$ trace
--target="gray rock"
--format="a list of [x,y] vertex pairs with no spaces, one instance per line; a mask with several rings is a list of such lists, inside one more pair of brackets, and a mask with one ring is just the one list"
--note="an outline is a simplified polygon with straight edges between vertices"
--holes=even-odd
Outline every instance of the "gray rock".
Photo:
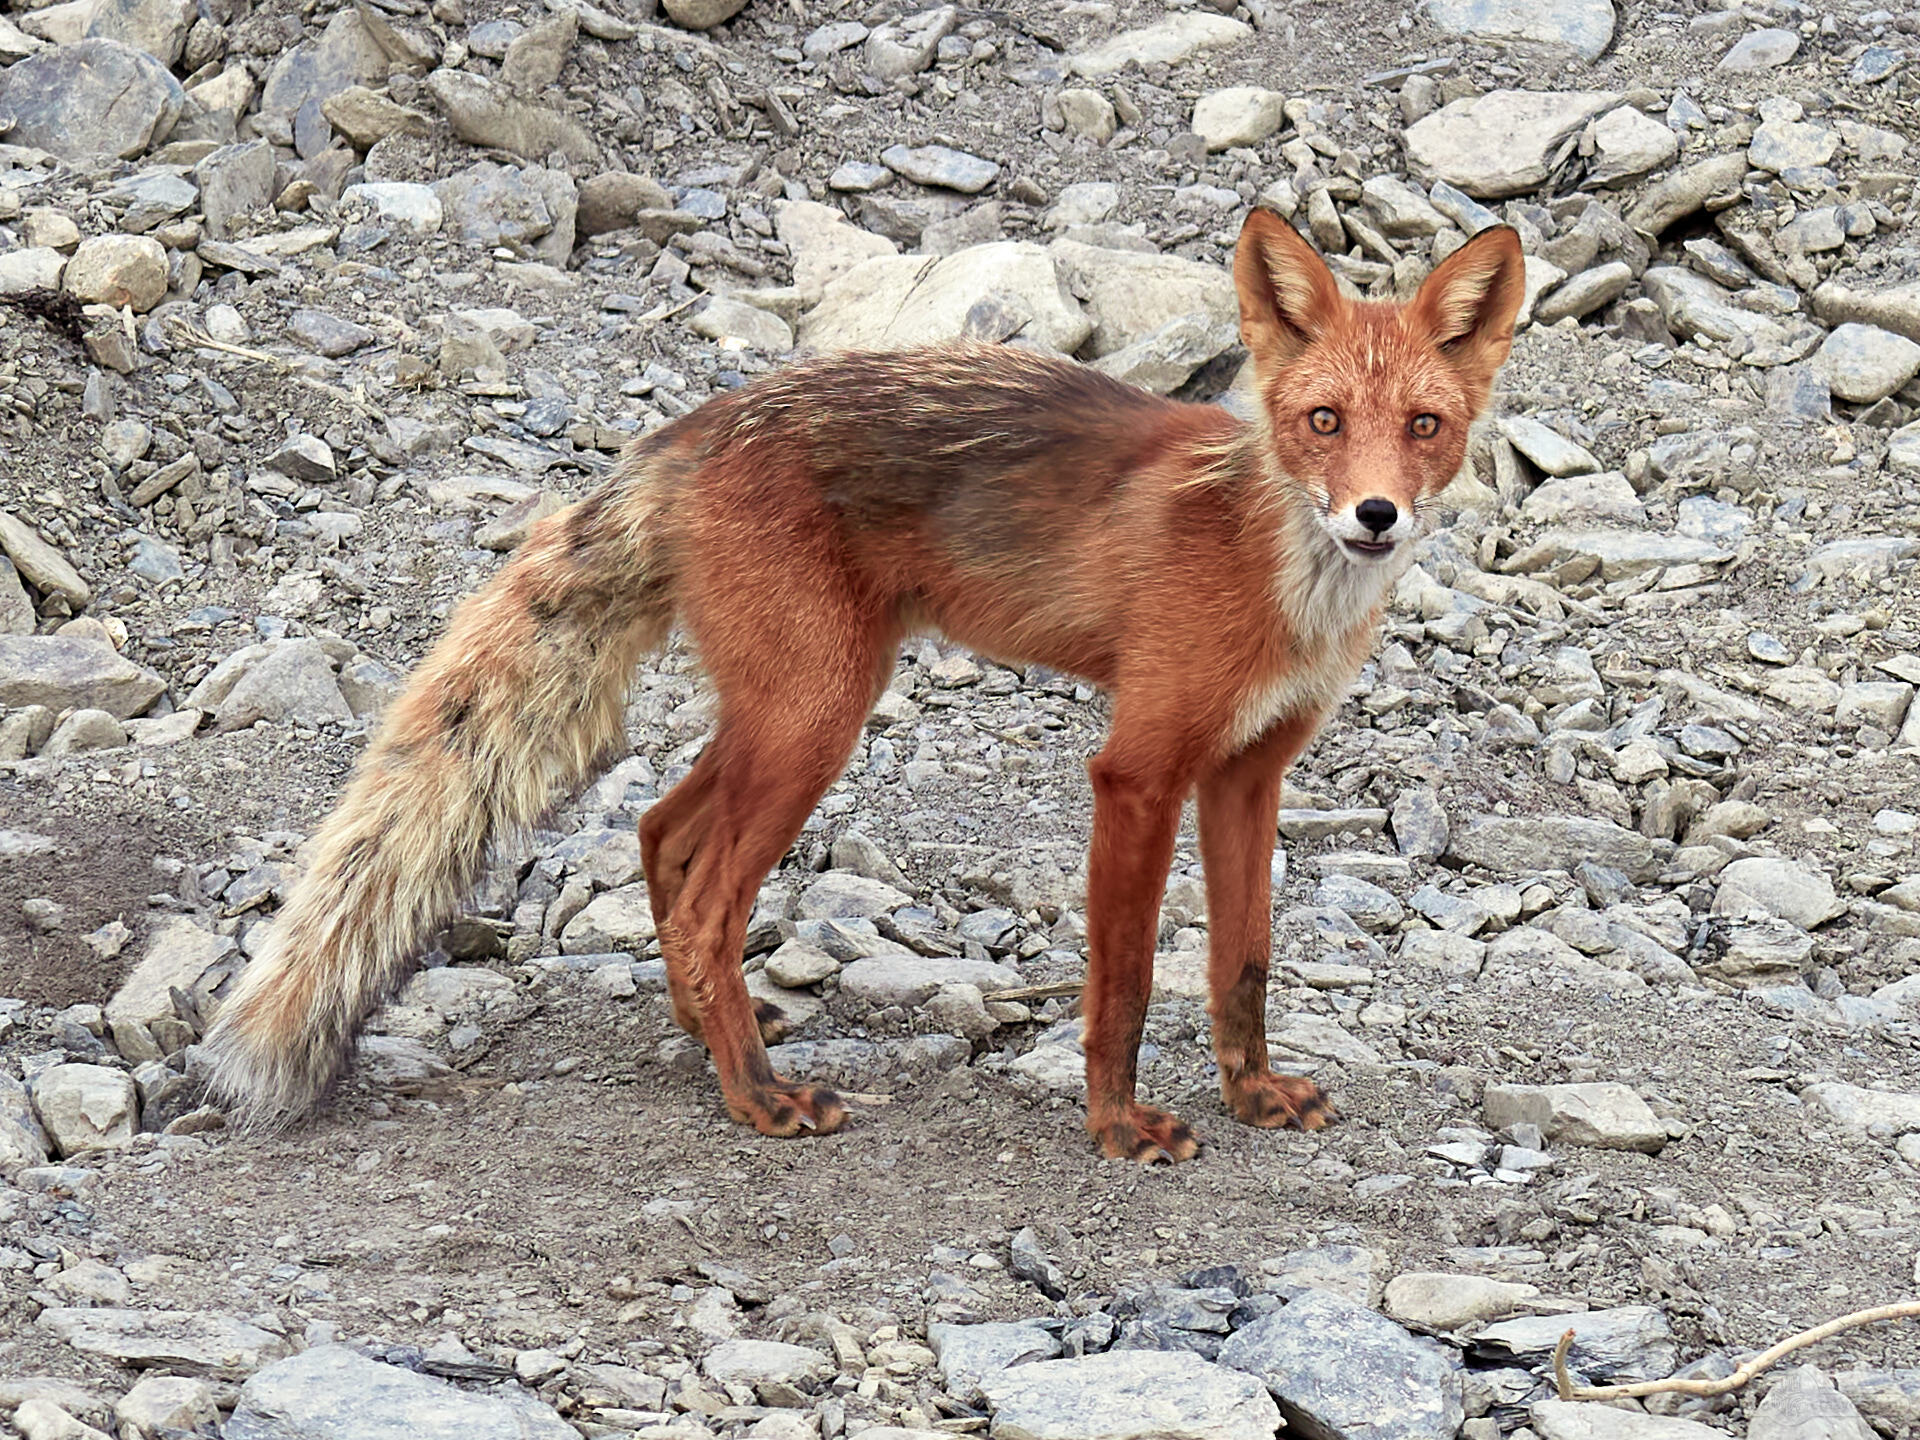
[[1793,30],[1770,28],[1750,32],[1735,43],[1718,64],[1719,69],[1740,72],[1777,68],[1793,59],[1800,47],[1800,36]]
[[1280,1413],[1258,1379],[1207,1362],[1190,1353],[1129,1350],[1021,1365],[987,1376],[982,1387],[993,1410],[992,1436],[997,1440],[1270,1440],[1281,1425]]
[[828,871],[810,884],[800,895],[793,908],[793,919],[812,920],[880,916],[912,903],[912,897],[890,885],[849,871]]
[[826,23],[817,27],[802,40],[800,48],[805,59],[820,63],[864,41],[870,32],[869,27],[859,21],[841,20]]
[[180,1376],[150,1375],[142,1378],[114,1404],[114,1418],[124,1427],[137,1427],[143,1434],[156,1435],[171,1431],[194,1435],[214,1435],[220,1420],[216,1387],[206,1380]]
[[768,355],[784,355],[793,348],[793,332],[786,322],[771,312],[726,296],[715,296],[691,319],[690,326],[696,333],[731,347],[754,349]]
[[1710,197],[1737,189],[1748,170],[1745,153],[1722,153],[1685,167],[1648,187],[1625,216],[1628,225],[1643,235],[1657,236],[1678,220],[1699,210]]
[[1111,139],[1118,127],[1117,113],[1112,103],[1098,90],[1084,87],[1070,87],[1061,91],[1057,98],[1062,120],[1071,132],[1102,144]]
[[563,953],[572,954],[598,954],[612,952],[643,953],[656,938],[656,926],[645,884],[629,884],[599,893],[566,924],[561,937]]
[[1458,0],[1433,0],[1429,12],[1433,25],[1446,32],[1489,42],[1515,44],[1536,50],[1569,51],[1588,63],[1600,57],[1612,39],[1615,21],[1611,0]]
[[1668,1141],[1667,1128],[1639,1095],[1626,1085],[1609,1082],[1573,1084],[1488,1086],[1483,1098],[1483,1119],[1490,1128],[1500,1129],[1516,1124],[1534,1124],[1548,1140],[1607,1149],[1622,1149],[1657,1153]]
[[1508,416],[1501,419],[1501,429],[1516,449],[1546,474],[1555,477],[1589,474],[1600,471],[1600,464],[1590,452],[1539,421],[1527,416]]
[[10,1180],[23,1168],[45,1165],[50,1157],[50,1143],[36,1116],[26,1088],[9,1074],[0,1070],[0,1176]]
[[896,173],[915,183],[952,190],[965,194],[975,194],[989,186],[999,174],[1000,167],[994,162],[941,145],[912,146],[894,145],[882,151],[880,161]]
[[1830,280],[1814,290],[1812,298],[1815,315],[1829,324],[1855,322],[1878,327],[1920,342],[1920,280],[1873,291],[1858,290]]
[[5,511],[0,511],[0,546],[20,576],[44,595],[57,595],[75,609],[84,609],[91,601],[91,589],[59,551],[44,541],[33,528]]
[[1198,313],[1175,318],[1147,335],[1097,359],[1092,366],[1100,372],[1158,394],[1170,394],[1186,382],[1196,369],[1228,350],[1238,339],[1238,325]]
[[202,158],[193,168],[208,235],[221,240],[232,235],[234,221],[241,216],[267,209],[273,197],[275,162],[272,148],[264,139],[223,147]]
[[261,720],[309,726],[330,722],[351,723],[354,715],[341,693],[327,654],[319,640],[298,638],[275,645],[268,654],[251,667],[215,709],[216,728],[221,731],[245,728]]
[[1024,978],[1010,966],[952,956],[922,956],[903,951],[860,958],[841,969],[838,994],[843,1005],[870,1010],[896,1006],[911,1008],[923,1004],[947,986],[972,985],[984,998],[1025,985]]
[[477,1392],[463,1391],[441,1380],[370,1360],[342,1345],[320,1345],[260,1370],[241,1388],[238,1404],[222,1432],[226,1440],[577,1440],[577,1432],[546,1405],[512,1386]]
[[817,350],[896,349],[981,336],[985,324],[997,339],[1019,338],[1049,351],[1071,354],[1084,342],[1093,327],[1045,249],[1027,242],[1001,241],[968,249],[931,261],[925,256],[887,255],[868,258],[826,284],[821,302],[801,318],[797,343]]
[[1823,1081],[1809,1086],[1800,1093],[1803,1104],[1848,1129],[1860,1132],[1882,1129],[1898,1134],[1920,1131],[1920,1094],[1868,1089],[1839,1082]]
[[556,220],[542,189],[529,181],[531,171],[481,162],[433,183],[432,190],[442,207],[445,224],[465,243],[480,246],[528,244],[552,233]]
[[1326,1440],[1452,1440],[1463,1420],[1459,1375],[1438,1344],[1412,1336],[1394,1322],[1360,1304],[1325,1291],[1311,1291],[1291,1301],[1285,1308],[1237,1331],[1220,1350],[1220,1364],[1256,1375],[1279,1403],[1289,1428]]
[[1418,787],[1401,792],[1396,798],[1391,811],[1391,822],[1396,845],[1401,855],[1418,860],[1434,859],[1446,852],[1450,836],[1450,826],[1437,792],[1429,787]]
[[1799,982],[1813,956],[1813,939],[1801,927],[1784,920],[1764,918],[1746,920],[1727,925],[1699,967],[1700,973],[1748,988],[1759,988]]
[[941,41],[951,34],[960,22],[956,6],[946,5],[878,26],[866,37],[862,57],[865,70],[882,81],[891,81],[925,70],[932,64]]
[[[288,332],[292,337],[318,354],[330,358],[340,358],[376,340],[375,332],[365,326],[318,309],[302,308],[293,312],[288,321]],[[334,471],[329,454],[324,476],[294,476],[294,478],[333,478]],[[437,199],[424,187],[416,187],[423,190],[429,199],[433,199],[436,217],[440,209]],[[276,468],[286,470],[276,463]]]
[[1812,361],[1815,371],[1824,378],[1833,395],[1853,403],[1871,404],[1895,392],[1920,372],[1920,343],[1888,330],[1869,325],[1850,322],[1841,324],[1827,337]]
[[129,1148],[139,1114],[133,1078],[122,1070],[86,1064],[59,1064],[38,1074],[30,1087],[35,1112],[57,1158],[101,1150],[119,1150]]
[[1874,1433],[1851,1400],[1837,1390],[1834,1382],[1813,1365],[1795,1367],[1776,1380],[1754,1412],[1747,1431],[1748,1440],[1874,1440]]
[[1548,92],[1496,90],[1480,96],[1457,100],[1408,128],[1405,137],[1409,166],[1422,181],[1442,180],[1476,198],[1498,198],[1527,191],[1543,182],[1560,147],[1596,116],[1618,105],[1620,96],[1609,92]]
[[590,237],[632,225],[640,212],[648,210],[671,210],[673,201],[667,191],[651,178],[626,172],[612,171],[592,177],[579,186],[576,222],[580,234]]
[[278,56],[270,68],[262,88],[259,110],[263,117],[279,117],[287,124],[306,103],[319,104],[355,86],[384,87],[391,59],[357,11],[349,9],[337,12],[317,39],[305,40]]
[[1605,114],[1590,127],[1588,134],[1595,150],[1589,174],[1589,183],[1614,186],[1668,164],[1679,151],[1679,140],[1670,127],[1632,105],[1624,105]]
[[1235,147],[1248,147],[1260,144],[1278,131],[1285,122],[1284,107],[1286,97],[1282,93],[1257,87],[1241,86],[1212,91],[1204,95],[1195,103],[1191,121],[1193,132],[1202,138],[1210,154]]
[[1730,293],[1702,275],[1684,267],[1658,266],[1648,269],[1641,278],[1645,293],[1658,304],[1670,329],[1682,337],[1704,338],[1724,342],[1738,339],[1753,343],[1777,343],[1786,335],[1783,327],[1775,320],[1735,304]]
[[797,939],[785,940],[766,960],[764,973],[774,984],[787,988],[802,988],[816,984],[840,972],[843,964],[825,951]]
[[808,1347],[777,1342],[741,1339],[725,1341],[709,1352],[701,1366],[710,1378],[724,1385],[746,1385],[756,1387],[774,1384],[807,1387],[830,1378],[837,1369],[831,1359],[821,1352]]
[[[1591,1383],[1609,1383],[1661,1378],[1672,1374],[1678,1354],[1666,1318],[1653,1306],[1628,1306],[1601,1310],[1518,1318],[1491,1325],[1474,1336],[1472,1351],[1485,1358],[1536,1363],[1551,1355],[1562,1334],[1570,1328],[1575,1332],[1568,1360]],[[1587,1410],[1604,1414],[1604,1407],[1586,1406]]]
[[1554,869],[1571,872],[1586,860],[1618,870],[1637,881],[1651,880],[1660,867],[1650,839],[1605,820],[1574,816],[1533,816],[1529,817],[1476,817],[1464,829],[1456,828],[1450,841],[1450,853],[1457,859],[1499,873],[1512,874]]
[[11,112],[14,125],[5,133],[8,144],[38,148],[68,161],[97,156],[132,158],[165,140],[179,119],[186,101],[184,91],[160,59],[113,39],[94,38],[42,51],[0,71],[0,111]]
[[1831,160],[1839,148],[1840,136],[1823,126],[1799,121],[1776,119],[1767,121],[1757,128],[1749,145],[1748,158],[1751,167],[1775,173],[1823,166]]
[[1393,929],[1405,917],[1405,909],[1397,898],[1383,887],[1355,876],[1335,874],[1322,879],[1314,891],[1312,903],[1317,906],[1329,906],[1346,912],[1365,930],[1379,932]]
[[577,122],[559,112],[518,99],[498,83],[470,72],[439,69],[427,76],[426,88],[445,115],[455,135],[471,144],[501,149],[530,160],[542,160],[557,150],[578,164],[594,164],[598,157],[597,146]]
[[1172,256],[1139,254],[1062,239],[1052,242],[1047,250],[1074,293],[1084,297],[1094,323],[1088,349],[1099,358],[1142,342],[1176,320],[1200,315],[1211,332],[1238,325],[1238,304],[1230,275],[1220,268]]
[[1789,859],[1750,857],[1733,861],[1720,874],[1713,913],[1726,916],[1769,915],[1809,930],[1846,912],[1829,879]]
[[[163,1366],[192,1375],[239,1379],[286,1352],[285,1339],[233,1317],[210,1312],[56,1307],[41,1311],[37,1322],[72,1347],[141,1368]],[[354,1440],[371,1440],[371,1436],[356,1436]],[[273,1432],[261,1432],[260,1440]]]
[[1920,1368],[1893,1369],[1855,1368],[1837,1372],[1834,1378],[1839,1392],[1850,1400],[1876,1428],[1888,1433],[1920,1423]]
[[973,1324],[929,1324],[927,1331],[928,1343],[937,1358],[941,1379],[948,1393],[968,1405],[981,1406],[987,1401],[981,1382],[1012,1366],[1052,1359],[1062,1354],[1059,1338],[1032,1322]]
[[1399,1321],[1438,1330],[1453,1330],[1498,1319],[1516,1312],[1541,1293],[1535,1286],[1498,1280],[1483,1276],[1433,1272],[1411,1272],[1395,1277],[1386,1287],[1384,1301],[1386,1312]]
[[1542,1440],[1713,1440],[1724,1433],[1693,1420],[1635,1412],[1587,1402],[1541,1400],[1529,1407],[1532,1427]]
[[93,236],[81,242],[62,275],[62,289],[83,302],[109,305],[115,308],[130,307],[140,314],[152,309],[165,294],[168,281],[167,252],[151,237],[116,235]]
[[1586,520],[1607,519],[1630,523],[1645,523],[1646,510],[1626,477],[1617,471],[1596,475],[1583,475],[1546,481],[1530,493],[1520,508],[1522,518],[1538,523],[1553,524],[1576,519]]
[[120,720],[145,712],[167,688],[163,677],[129,661],[103,642],[58,635],[0,636],[0,707],[46,706],[55,712],[80,708],[102,709]]
[[1069,57],[1067,66],[1073,74],[1090,79],[1102,79],[1119,74],[1130,66],[1179,65],[1205,52],[1236,46],[1254,37],[1252,27],[1226,16],[1198,11],[1182,11],[1141,29],[1126,31]]
[[81,709],[73,712],[57,724],[41,751],[44,756],[55,757],[84,752],[117,748],[128,743],[128,733],[120,721],[105,711],[97,709]]

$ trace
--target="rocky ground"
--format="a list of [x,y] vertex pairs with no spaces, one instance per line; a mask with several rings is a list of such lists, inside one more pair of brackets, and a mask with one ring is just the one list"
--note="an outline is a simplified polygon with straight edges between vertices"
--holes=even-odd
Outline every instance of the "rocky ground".
[[[1012,0],[991,10],[835,0],[433,0],[295,6],[283,0],[20,0],[0,22],[0,569],[0,1414],[24,1437],[720,1436],[1270,1437],[1281,1424],[1340,1440],[1861,1439],[1920,1427],[1920,1338],[1895,1326],[1848,1333],[1735,1399],[1601,1407],[1553,1400],[1545,1357],[1565,1327],[1587,1381],[1716,1373],[1789,1331],[1913,1292],[1920,1241],[1920,387],[1919,18],[1861,0],[1366,4]],[[1153,390],[1236,403],[1231,240],[1254,202],[1289,215],[1361,292],[1402,293],[1476,229],[1512,222],[1528,250],[1529,314],[1446,527],[1399,588],[1375,661],[1292,779],[1276,903],[1275,1054],[1331,1091],[1344,1119],[1311,1137],[1235,1127],[1216,1101],[1202,1000],[1206,907],[1190,829],[1168,893],[1142,1084],[1209,1142],[1196,1164],[1155,1172],[1098,1161],[1079,1126],[1077,1014],[1088,787],[1103,701],[1071,680],[912,642],[859,752],[762,895],[749,981],[800,1022],[778,1063],[855,1094],[842,1135],[777,1143],[728,1125],[702,1051],[670,1026],[632,825],[699,751],[708,710],[684,653],[644,668],[628,716],[634,755],[496,865],[317,1122],[279,1138],[236,1138],[198,1097],[194,1042],[271,920],[310,834],[399,678],[535,518],[591,488],[622,443],[804,350],[973,337],[1069,352]]]

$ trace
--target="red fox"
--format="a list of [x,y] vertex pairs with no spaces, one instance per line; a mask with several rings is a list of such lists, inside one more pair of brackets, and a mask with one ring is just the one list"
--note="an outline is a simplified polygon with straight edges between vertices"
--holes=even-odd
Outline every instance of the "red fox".
[[1210,1007],[1222,1098],[1249,1125],[1321,1127],[1332,1112],[1314,1083],[1270,1070],[1263,1023],[1271,941],[1270,872],[1283,774],[1340,700],[1375,639],[1385,599],[1453,474],[1510,346],[1525,277],[1515,231],[1489,228],[1444,260],[1406,304],[1352,300],[1286,220],[1257,208],[1245,222],[1233,263],[1242,334],[1257,375],[1256,417],[1156,397],[1061,358],[981,344],[808,360],[719,398],[630,445],[606,486],[541,523],[498,577],[462,606],[379,728],[271,934],[206,1036],[212,1090],[252,1120],[281,1120],[311,1109],[343,1065],[360,1024],[411,973],[417,949],[477,880],[487,847],[599,772],[623,743],[623,702],[636,663],[682,625],[718,693],[718,725],[690,772],[639,823],[643,866],[677,1023],[708,1046],[730,1115],[770,1136],[833,1132],[847,1116],[833,1091],[776,1075],[765,1050],[782,1017],[751,1002],[739,962],[756,891],[846,763],[909,631],[933,629],[990,657],[1069,672],[1111,692],[1112,730],[1089,768],[1094,796],[1084,1006],[1088,1128],[1107,1157],[1186,1160],[1199,1150],[1189,1126],[1134,1094],[1161,899],[1185,797],[1195,791],[1210,922]]

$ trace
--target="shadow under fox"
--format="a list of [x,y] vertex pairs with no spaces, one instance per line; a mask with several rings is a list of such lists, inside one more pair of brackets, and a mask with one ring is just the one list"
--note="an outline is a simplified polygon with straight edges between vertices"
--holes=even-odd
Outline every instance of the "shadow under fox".
[[1258,376],[1256,419],[1154,397],[1066,360],[990,345],[834,357],[798,364],[706,405],[630,446],[606,487],[540,524],[502,572],[464,605],[386,716],[273,929],[206,1038],[214,1090],[254,1119],[283,1119],[311,1108],[344,1063],[359,1025],[408,977],[423,939],[452,913],[479,875],[488,848],[595,775],[623,749],[622,706],[634,666],[679,624],[694,642],[719,698],[717,728],[691,770],[640,822],[644,870],[678,1023],[709,1046],[730,1114],[769,1135],[835,1130],[846,1111],[830,1090],[775,1075],[762,1040],[779,1016],[751,1003],[739,961],[758,886],[845,766],[908,632],[930,628],[996,659],[1068,671],[1112,692],[1112,731],[1089,767],[1095,799],[1087,910],[1089,971],[1084,1003],[1089,1129],[1108,1156],[1190,1158],[1198,1143],[1180,1119],[1135,1100],[1136,1055],[1149,996],[1159,905],[1185,796],[1196,792],[1209,914],[1213,1039],[1226,1106],[1250,1125],[1323,1125],[1332,1113],[1312,1082],[1270,1071],[1263,1028],[1271,932],[1269,878],[1282,773],[1338,703],[1373,643],[1382,609],[1506,357],[1524,280],[1517,236],[1502,226],[1468,241],[1403,306],[1352,300],[1289,224],[1255,210],[1235,253],[1242,331]]

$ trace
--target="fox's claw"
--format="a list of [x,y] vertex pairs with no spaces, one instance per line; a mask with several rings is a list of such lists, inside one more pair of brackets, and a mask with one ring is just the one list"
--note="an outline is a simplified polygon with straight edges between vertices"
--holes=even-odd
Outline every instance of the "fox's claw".
[[1176,1163],[1194,1158],[1199,1152],[1199,1142],[1187,1125],[1169,1112],[1158,1108],[1133,1104],[1118,1118],[1101,1121],[1089,1120],[1089,1128],[1105,1156],[1111,1159],[1130,1159],[1146,1165],[1164,1161]]
[[1309,1130],[1322,1128],[1337,1117],[1330,1103],[1311,1080],[1261,1071],[1223,1086],[1223,1098],[1235,1117],[1243,1123],[1263,1128],[1294,1128]]

